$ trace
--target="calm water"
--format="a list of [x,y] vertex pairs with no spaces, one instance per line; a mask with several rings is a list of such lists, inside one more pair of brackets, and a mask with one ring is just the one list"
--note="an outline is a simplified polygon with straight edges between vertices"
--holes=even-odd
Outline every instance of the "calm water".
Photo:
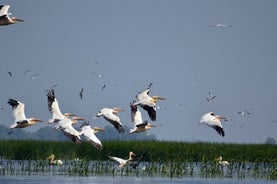
[[129,183],[136,184],[147,184],[156,183],[163,184],[167,183],[174,184],[178,184],[182,183],[189,184],[262,184],[266,183],[271,184],[276,184],[276,181],[260,180],[245,179],[239,180],[241,179],[231,179],[227,178],[219,179],[213,179],[193,178],[187,177],[189,178],[174,178],[172,179],[164,177],[124,177],[98,176],[88,177],[66,176],[46,176],[36,175],[34,176],[1,176],[0,179],[1,184],[9,183],[14,184],[40,184],[45,183],[58,184],[65,183],[69,184],[84,183],[97,184],[116,183],[125,184]]

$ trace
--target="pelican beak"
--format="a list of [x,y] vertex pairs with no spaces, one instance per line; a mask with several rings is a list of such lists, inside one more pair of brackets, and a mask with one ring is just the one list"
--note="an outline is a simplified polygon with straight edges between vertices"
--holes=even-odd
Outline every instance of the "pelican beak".
[[74,120],[78,121],[85,120],[84,118],[78,117],[73,117],[72,120]]
[[69,117],[78,116],[75,114],[69,113],[65,113],[64,115],[65,117]]
[[22,19],[15,18],[12,20],[19,22],[24,22],[24,20]]
[[43,122],[43,120],[38,119],[34,119],[35,122]]
[[157,125],[153,124],[149,124],[150,127],[159,127]]
[[166,100],[166,98],[158,96],[154,96],[152,97],[155,101],[162,100]]
[[116,107],[114,108],[113,109],[114,113],[117,113],[121,111],[126,111],[123,109],[121,109],[117,107]]
[[101,128],[97,127],[92,128],[96,131],[104,131],[106,130]]
[[214,116],[219,119],[226,120],[227,120],[227,118],[219,115]]

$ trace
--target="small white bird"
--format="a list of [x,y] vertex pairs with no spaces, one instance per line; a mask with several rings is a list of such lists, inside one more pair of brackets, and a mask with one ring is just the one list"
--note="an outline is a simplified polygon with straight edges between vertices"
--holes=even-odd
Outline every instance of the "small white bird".
[[81,129],[80,134],[85,136],[88,142],[89,142],[97,149],[102,149],[103,147],[101,141],[96,137],[95,133],[100,132],[98,131],[103,131],[105,130],[97,127],[91,128],[91,125],[90,127],[89,122],[84,122],[82,126],[81,125]]
[[103,116],[105,120],[106,119],[109,122],[117,129],[119,133],[124,133],[124,127],[123,129],[122,124],[119,117],[114,114],[116,114],[121,111],[125,111],[122,109],[120,109],[116,107],[112,109],[110,108],[104,108],[99,111],[96,115],[97,118]]
[[55,96],[55,93],[53,89],[49,89],[47,94],[48,104],[48,108],[51,114],[52,114],[52,118],[50,120],[49,118],[49,123],[56,123],[62,119],[67,119],[73,116],[77,116],[75,114],[69,113],[62,114],[59,107],[59,104]]
[[210,127],[214,129],[218,132],[220,136],[224,137],[225,135],[222,125],[220,121],[222,119],[228,119],[224,117],[219,115],[215,115],[214,112],[209,112],[202,116],[200,121],[199,124],[205,124]]
[[219,157],[214,160],[218,161],[219,164],[224,166],[228,166],[229,164],[229,162],[227,161],[222,161],[223,157],[222,159],[222,156]]
[[60,166],[64,164],[63,163],[61,160],[54,160],[55,157],[52,153],[50,156],[45,159],[49,160],[49,164],[52,165],[56,165]]
[[133,160],[133,156],[137,156],[131,151],[129,154],[129,158],[127,160],[120,158],[112,156],[108,156],[109,158],[115,161],[119,164],[119,166],[118,164],[119,168],[123,168],[127,166],[129,162]]
[[8,16],[12,14],[10,13],[8,13],[8,11],[10,7],[10,5],[0,5],[0,26],[4,26],[16,23],[17,22],[24,22],[24,20],[23,19],[19,19],[14,17],[10,17]]
[[44,121],[36,118],[29,118],[27,119],[24,112],[25,106],[22,102],[14,100],[15,99],[9,99],[8,102],[8,104],[12,106],[13,116],[15,120],[15,121],[10,127],[11,129],[16,128],[24,128],[33,125],[37,122],[42,122]]
[[141,113],[137,105],[133,105],[135,104],[133,103],[130,104],[131,110],[131,117],[132,121],[136,124],[134,124],[134,128],[130,130],[130,134],[136,133],[143,132],[147,130],[148,130],[153,127],[157,127],[158,126],[149,123],[146,120],[143,122]]
[[232,27],[232,25],[220,24],[214,24],[210,25],[211,27],[224,28],[228,27]]
[[153,83],[150,83],[147,89],[143,91],[138,93],[136,96],[136,97],[138,101],[133,105],[140,105],[143,109],[147,111],[149,116],[152,121],[156,121],[156,105],[157,101],[161,100],[165,100],[167,99],[162,97],[156,96],[151,97],[147,94],[149,94],[152,84]]

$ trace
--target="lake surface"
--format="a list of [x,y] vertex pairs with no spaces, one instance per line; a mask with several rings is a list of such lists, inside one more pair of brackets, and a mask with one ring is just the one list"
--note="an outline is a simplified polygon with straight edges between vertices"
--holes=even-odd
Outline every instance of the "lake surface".
[[93,176],[87,177],[71,176],[49,175],[48,176],[44,175],[32,175],[30,176],[0,176],[0,183],[3,184],[9,183],[10,184],[45,184],[43,183],[59,184],[63,183],[70,184],[74,184],[78,183],[85,184],[85,183],[96,184],[117,183],[123,184],[127,183],[138,184],[149,184],[153,183],[166,184],[168,183],[173,184],[178,184],[182,183],[189,184],[262,184],[266,183],[271,184],[276,184],[276,181],[264,180],[244,179],[226,178],[218,179],[220,178],[210,179],[206,179],[197,177],[193,178],[192,177],[178,178],[172,178],[172,179],[165,177],[122,177],[118,176],[114,177],[110,176]]
[[83,161],[65,160],[63,166],[49,165],[48,161],[42,160],[2,160],[0,163],[0,184],[8,183],[17,184],[32,184],[51,183],[56,184],[67,183],[71,184],[82,183],[98,184],[109,183],[118,183],[122,184],[126,183],[139,184],[159,183],[160,184],[170,183],[175,184],[179,183],[198,184],[257,184],[272,183],[277,184],[277,180],[269,180],[269,176],[276,171],[276,164],[264,163],[233,163],[230,165],[225,167],[213,162],[209,163],[176,163],[172,162],[166,163],[158,163],[142,162],[137,165],[130,165],[122,169],[117,168],[117,164],[109,161]]
[[224,178],[220,179],[218,178],[212,179],[208,179],[196,177],[192,178],[191,177],[185,178],[175,178],[171,179],[166,177],[124,177],[116,176],[118,177],[106,176],[92,176],[88,177],[70,176],[60,176],[52,175],[47,176],[36,175],[32,176],[0,176],[0,184],[10,183],[15,184],[36,184],[49,183],[58,184],[65,183],[69,184],[84,183],[96,184],[111,183],[123,183],[142,184],[146,184],[157,183],[161,184],[166,183],[176,184],[179,183],[202,184],[262,184],[266,183],[271,184],[276,184],[276,181],[264,180],[244,179]]

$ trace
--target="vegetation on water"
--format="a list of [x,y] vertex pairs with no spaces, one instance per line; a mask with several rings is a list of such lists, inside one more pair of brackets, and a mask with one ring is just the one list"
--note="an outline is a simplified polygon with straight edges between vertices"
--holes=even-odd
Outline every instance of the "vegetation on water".
[[107,155],[112,155],[124,158],[128,156],[129,151],[134,151],[138,156],[143,154],[146,156],[142,160],[151,162],[156,161],[181,161],[198,162],[204,160],[212,160],[221,155],[225,160],[236,162],[240,161],[251,162],[277,162],[277,145],[259,144],[238,144],[216,143],[197,142],[193,143],[189,142],[150,141],[102,141],[104,148],[101,150],[96,150],[93,146],[86,142],[79,145],[76,145],[71,142],[47,141],[41,141],[25,140],[21,141],[17,140],[0,140],[0,156],[5,158],[19,160],[42,160],[51,154],[53,154],[58,158],[66,159],[85,158],[88,160],[107,160]]
[[[181,177],[185,175],[195,175],[195,173],[204,177],[211,177],[227,175],[231,177],[235,174],[238,177],[244,177],[249,173],[256,178],[277,179],[277,146],[265,144],[232,144],[196,142],[195,143],[183,142],[153,141],[103,141],[104,148],[101,150],[97,150],[87,142],[77,145],[70,142],[44,141],[36,141],[26,140],[22,141],[14,140],[0,140],[0,156],[2,161],[5,160],[7,170],[0,170],[1,174],[6,174],[2,172],[13,174],[25,172],[27,173],[31,172],[59,172],[72,175],[76,174],[81,175],[99,174],[103,173],[107,174],[146,175],[150,176],[158,174],[162,176],[175,177]],[[122,170],[115,169],[115,163],[107,158],[108,155],[115,156],[127,159],[129,151],[135,152],[138,156],[143,155],[139,165],[132,165]],[[54,154],[57,159],[62,159],[64,163],[63,167],[55,166],[50,166],[46,159],[50,154]],[[228,160],[231,164],[227,167],[218,164],[214,159],[219,156],[223,156],[224,160]],[[81,160],[76,162],[76,158]]]

